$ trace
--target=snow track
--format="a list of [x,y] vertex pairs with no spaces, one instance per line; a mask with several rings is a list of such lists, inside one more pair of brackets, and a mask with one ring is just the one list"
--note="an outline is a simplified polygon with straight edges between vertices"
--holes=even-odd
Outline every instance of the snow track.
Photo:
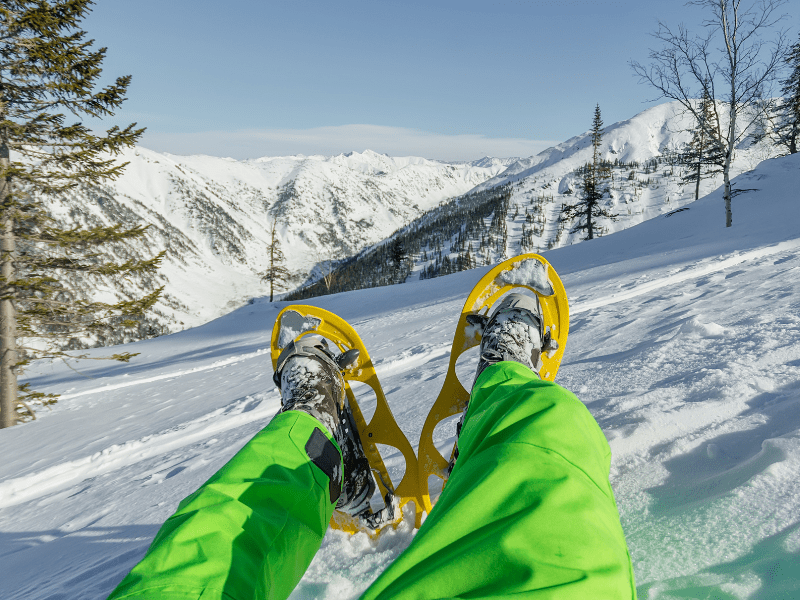
[[737,265],[776,254],[800,248],[800,240],[796,239],[778,243],[772,246],[746,252],[742,252],[726,258],[720,257],[714,260],[707,260],[706,264],[638,285],[623,292],[615,293],[591,301],[581,302],[570,308],[571,314],[577,314],[597,308],[629,300],[656,290],[722,271]]
[[[280,400],[275,392],[237,400],[231,405],[187,422],[178,427],[139,439],[109,446],[104,450],[83,458],[54,465],[36,473],[4,481],[0,485],[0,509],[26,502],[76,485],[85,480],[100,476],[145,460],[162,455],[258,420],[271,418],[280,409]],[[160,377],[129,383],[131,384],[158,381]],[[194,374],[207,369],[189,370],[181,374]],[[87,393],[120,388],[101,388]]]

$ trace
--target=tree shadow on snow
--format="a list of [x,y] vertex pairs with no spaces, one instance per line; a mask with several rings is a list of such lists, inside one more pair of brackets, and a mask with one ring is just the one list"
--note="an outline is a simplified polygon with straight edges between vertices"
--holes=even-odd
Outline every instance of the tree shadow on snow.
[[[179,365],[191,368],[201,367],[200,361],[223,360],[269,348],[269,340],[253,343],[225,342],[167,356],[148,357],[135,357],[128,363],[113,361],[99,364],[95,361],[71,361],[74,370],[64,370],[55,375],[41,375],[25,380],[31,382],[33,389],[45,386],[54,386],[69,382],[83,381],[83,377],[103,383],[102,379],[117,377],[121,375],[136,375],[142,373],[152,376],[163,375],[168,367]],[[75,370],[83,376],[76,376]],[[266,353],[264,360],[269,360]]]

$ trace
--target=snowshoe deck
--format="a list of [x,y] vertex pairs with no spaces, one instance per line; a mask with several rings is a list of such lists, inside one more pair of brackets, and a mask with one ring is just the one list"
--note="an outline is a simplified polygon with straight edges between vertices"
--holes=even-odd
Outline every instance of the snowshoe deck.
[[[355,517],[335,510],[330,526],[352,533],[362,530],[374,535],[387,525],[396,525],[402,518],[402,507],[410,501],[415,501],[416,513],[416,526],[420,526],[424,503],[421,496],[417,479],[417,460],[413,448],[397,423],[388,405],[367,349],[357,333],[344,319],[324,309],[305,305],[292,305],[282,310],[278,315],[271,339],[271,354],[274,369],[281,350],[293,340],[308,334],[320,335],[336,345],[341,353],[354,348],[360,351],[358,361],[352,368],[344,372],[346,396],[366,455],[385,505],[383,509]],[[376,444],[384,444],[398,449],[407,463],[402,480],[396,486],[391,479]],[[350,384],[351,380],[361,382],[371,387],[377,399],[376,409],[369,423],[366,422]]]
[[456,364],[461,354],[480,344],[480,333],[477,327],[470,325],[468,316],[476,314],[486,315],[494,303],[507,293],[523,287],[539,296],[545,326],[558,343],[558,349],[551,355],[544,354],[542,358],[543,366],[540,373],[542,379],[553,381],[559,368],[566,344],[569,327],[569,310],[566,292],[560,278],[547,260],[537,254],[524,254],[502,262],[492,269],[478,282],[469,295],[462,309],[453,341],[448,369],[443,386],[426,419],[421,433],[418,451],[419,482],[425,513],[432,509],[429,491],[429,478],[432,474],[446,481],[450,461],[444,458],[434,445],[433,434],[436,425],[445,419],[464,411],[470,394],[456,376]]

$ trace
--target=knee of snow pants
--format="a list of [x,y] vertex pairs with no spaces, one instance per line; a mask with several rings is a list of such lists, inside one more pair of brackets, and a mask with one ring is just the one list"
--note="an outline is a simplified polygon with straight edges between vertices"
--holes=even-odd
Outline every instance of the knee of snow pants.
[[335,506],[330,497],[329,478],[310,458],[306,448],[312,438],[330,453],[329,441],[341,465],[341,453],[333,438],[317,420],[302,412],[290,411],[278,415],[197,491],[182,501],[175,514],[164,523],[143,559],[120,583],[108,599],[189,600],[241,600],[286,599],[298,583],[321,544]]
[[539,380],[528,368],[513,362],[500,362],[486,369],[475,384],[459,440],[459,457],[441,496],[409,547],[374,583],[364,595],[364,599],[509,598],[617,600],[635,598],[635,587],[630,559],[609,479],[611,448],[590,412],[573,394],[553,383]]

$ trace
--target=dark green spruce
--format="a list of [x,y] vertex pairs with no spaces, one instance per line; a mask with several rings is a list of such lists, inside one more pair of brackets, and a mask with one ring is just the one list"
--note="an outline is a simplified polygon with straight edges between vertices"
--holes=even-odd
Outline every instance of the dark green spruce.
[[716,113],[707,94],[704,95],[695,114],[695,126],[692,132],[692,137],[679,156],[679,162],[689,168],[681,180],[686,183],[695,183],[695,200],[699,199],[700,186],[702,179],[721,173],[725,162],[725,149],[717,134],[720,129]]
[[574,223],[571,229],[572,233],[585,232],[584,240],[594,239],[602,230],[601,218],[616,221],[617,217],[603,204],[603,198],[610,193],[609,181],[611,177],[611,165],[602,158],[600,152],[603,124],[599,105],[596,105],[591,133],[593,153],[591,161],[578,171],[582,178],[579,198],[573,204],[565,204],[562,210],[561,219],[565,221]]
[[[91,9],[91,0],[4,0],[0,5],[0,195],[2,242],[0,277],[0,426],[8,427],[21,418],[34,417],[29,401],[48,403],[56,398],[17,384],[17,373],[34,358],[82,358],[65,350],[97,343],[107,332],[138,328],[144,313],[160,298],[161,288],[137,298],[120,291],[125,279],[150,276],[159,266],[163,253],[146,260],[107,260],[109,253],[125,256],[125,244],[144,235],[145,227],[124,228],[120,225],[78,227],[65,225],[51,218],[47,203],[62,195],[90,193],[93,186],[117,178],[126,165],[115,160],[120,150],[134,145],[144,130],[132,124],[122,129],[114,125],[103,133],[95,133],[102,117],[111,116],[124,100],[131,78],[127,75],[104,87],[97,87],[107,48],[96,49],[78,25]],[[103,302],[82,296],[68,282],[96,282],[122,300]],[[108,358],[127,362],[135,354],[118,352]]]

